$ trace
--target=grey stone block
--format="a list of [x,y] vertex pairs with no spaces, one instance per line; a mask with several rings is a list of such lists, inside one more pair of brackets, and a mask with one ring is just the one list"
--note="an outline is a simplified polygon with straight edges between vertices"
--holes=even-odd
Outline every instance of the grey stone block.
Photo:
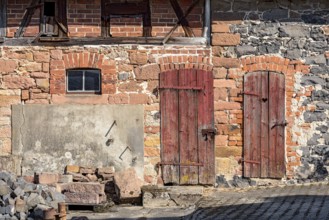
[[265,20],[269,20],[273,21],[276,20],[287,19],[288,17],[288,11],[287,9],[283,9],[275,8],[277,9],[272,9],[264,12],[263,15],[263,19]]
[[287,25],[279,28],[280,32],[280,36],[283,37],[301,38],[306,38],[310,37],[310,30],[308,26],[294,25]]
[[323,112],[313,112],[307,111],[303,114],[305,122],[310,123],[316,121],[322,121],[326,120],[327,117],[325,113]]
[[301,85],[313,85],[313,86],[318,84],[319,85],[326,85],[326,81],[324,79],[317,76],[303,76],[301,80]]
[[249,55],[256,54],[256,52],[257,52],[255,47],[249,45],[246,45],[242,46],[238,46],[236,47],[236,51],[238,55],[238,56]]

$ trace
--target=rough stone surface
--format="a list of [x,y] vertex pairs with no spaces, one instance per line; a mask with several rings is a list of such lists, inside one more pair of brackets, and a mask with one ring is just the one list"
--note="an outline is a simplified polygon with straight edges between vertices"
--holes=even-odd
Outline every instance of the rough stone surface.
[[143,183],[143,181],[142,180],[138,178],[134,169],[131,168],[123,171],[117,172],[114,175],[114,181],[116,189],[117,194],[121,200],[132,199],[141,197],[141,187]]

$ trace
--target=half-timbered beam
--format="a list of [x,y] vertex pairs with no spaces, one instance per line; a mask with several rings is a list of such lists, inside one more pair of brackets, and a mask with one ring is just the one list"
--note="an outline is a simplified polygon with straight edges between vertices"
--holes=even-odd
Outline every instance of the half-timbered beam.
[[189,25],[188,21],[184,15],[184,13],[179,4],[177,0],[170,0],[171,5],[174,10],[176,15],[179,20],[179,24],[181,24],[187,38],[188,37],[193,37],[195,36],[192,30]]
[[[0,38],[6,36],[6,31],[7,21],[6,23],[7,18],[6,18],[7,16],[6,9],[7,0],[0,0]],[[1,42],[1,38],[0,40]]]

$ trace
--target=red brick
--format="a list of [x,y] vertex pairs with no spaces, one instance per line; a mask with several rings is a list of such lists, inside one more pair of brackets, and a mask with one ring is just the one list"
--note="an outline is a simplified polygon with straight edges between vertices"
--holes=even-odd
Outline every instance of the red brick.
[[225,88],[215,88],[214,91],[214,100],[216,101],[221,100],[226,101],[228,97],[227,89]]
[[218,146],[227,146],[228,140],[228,135],[216,135],[215,138],[215,145]]
[[213,77],[216,79],[225,79],[227,75],[228,71],[226,68],[222,67],[220,68],[214,68],[213,71]]
[[214,33],[212,37],[212,45],[217,46],[235,46],[239,44],[240,44],[241,41],[240,34],[236,34],[222,33]]
[[142,87],[135,81],[132,81],[128,82],[120,83],[119,86],[118,90],[121,92],[140,92],[142,91]]

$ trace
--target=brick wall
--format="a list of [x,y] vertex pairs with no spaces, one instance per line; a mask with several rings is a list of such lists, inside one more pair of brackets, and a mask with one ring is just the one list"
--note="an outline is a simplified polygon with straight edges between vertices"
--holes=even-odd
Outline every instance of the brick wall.
[[[97,37],[101,36],[101,0],[93,0],[89,1],[79,0],[67,0],[67,17],[69,32],[69,36],[74,37]],[[170,1],[164,1],[152,0],[151,5],[152,31],[152,36],[158,37],[166,35],[176,23],[177,18],[169,2]],[[142,36],[143,29],[141,17],[131,18],[124,17],[120,18],[111,18],[111,32],[113,37],[131,37]],[[30,4],[30,0],[16,0],[12,1],[8,1],[8,7],[7,11],[8,15],[8,37],[13,37],[19,25],[24,14],[25,8]],[[203,9],[202,3],[201,3],[195,7],[187,18],[192,29],[196,36],[201,36],[202,31]],[[30,24],[27,28],[24,36],[36,36],[39,31],[39,20],[40,10],[37,9]],[[182,0],[178,1],[185,12],[193,0]],[[183,28],[179,27],[174,33],[173,36],[184,36]]]
[[[91,46],[63,47],[1,47],[2,56],[0,60],[0,101],[0,156],[11,155],[11,104],[18,104],[134,104],[144,104],[144,126],[145,182],[154,184],[161,180],[156,165],[160,160],[160,135],[159,98],[155,92],[159,82],[159,73],[166,70],[184,68],[195,68],[207,70],[211,70],[210,59],[211,52],[210,48],[197,46],[140,46],[134,45],[130,46],[104,46],[100,48]],[[102,95],[69,95],[65,93],[65,70],[69,68],[81,68],[79,67],[98,68],[102,71]]]
[[[7,36],[9,37],[13,37],[21,21],[25,11],[25,7],[29,6],[30,1],[26,0],[13,0],[11,1],[7,1]],[[35,36],[39,33],[39,18],[40,10],[36,8],[36,11],[34,15],[31,20],[30,24],[27,28],[25,32],[24,36],[28,37]]]

